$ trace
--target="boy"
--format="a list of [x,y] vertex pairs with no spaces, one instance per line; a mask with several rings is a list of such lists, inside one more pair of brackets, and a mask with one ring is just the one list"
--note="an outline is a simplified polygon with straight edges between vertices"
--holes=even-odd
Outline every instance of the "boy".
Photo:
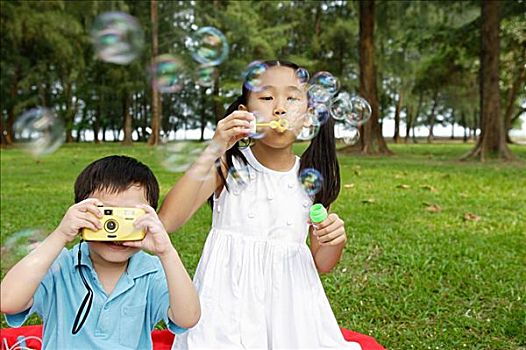
[[[1,283],[0,311],[6,314],[7,323],[17,328],[34,312],[38,313],[44,320],[43,339],[43,348],[56,349],[152,349],[151,331],[162,318],[173,333],[181,333],[196,324],[200,316],[200,305],[193,284],[155,211],[159,195],[159,184],[149,168],[135,159],[123,156],[110,156],[91,163],[78,177],[75,184],[75,204],[69,208],[58,227],[33,251],[16,264],[5,276]],[[67,243],[73,241],[82,229],[87,228],[96,231],[102,228],[100,221],[102,214],[98,206],[115,207],[138,207],[146,213],[135,220],[134,226],[147,232],[143,241],[79,243],[70,250],[64,248]],[[139,249],[146,249],[157,256],[144,253]]]

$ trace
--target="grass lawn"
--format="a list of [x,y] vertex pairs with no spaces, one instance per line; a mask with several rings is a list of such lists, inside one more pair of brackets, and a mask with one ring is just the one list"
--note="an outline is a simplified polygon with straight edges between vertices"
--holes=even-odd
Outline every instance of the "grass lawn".
[[[340,197],[331,209],[344,218],[349,239],[343,259],[333,272],[322,276],[324,286],[340,325],[373,336],[388,349],[525,349],[526,345],[526,146],[515,146],[511,148],[523,161],[511,163],[485,162],[459,162],[458,158],[474,146],[457,144],[416,145],[389,145],[396,155],[389,157],[340,156],[342,186]],[[73,202],[73,184],[77,175],[90,162],[108,154],[126,154],[137,158],[151,167],[159,179],[163,197],[180,175],[165,171],[156,160],[154,148],[139,144],[125,148],[119,144],[64,145],[51,156],[37,162],[18,149],[1,150],[1,242],[24,228],[37,227],[50,231],[59,223],[65,211]],[[193,274],[211,223],[210,209],[205,205],[172,239],[189,271]],[[9,258],[4,252],[2,256],[2,277]],[[305,146],[297,145],[298,153]],[[7,326],[2,318],[1,327]]]

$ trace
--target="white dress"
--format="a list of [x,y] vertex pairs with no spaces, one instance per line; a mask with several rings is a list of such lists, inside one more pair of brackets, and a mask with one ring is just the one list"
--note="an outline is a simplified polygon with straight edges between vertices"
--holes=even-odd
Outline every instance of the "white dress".
[[[266,168],[257,161],[249,148],[242,150],[249,163],[246,187],[236,186],[230,175],[227,181],[231,186],[230,191],[223,190],[219,197],[214,199],[213,224],[205,244],[194,278],[194,282],[200,298],[202,313],[201,318],[197,325],[182,335],[177,335],[173,349],[184,349],[361,349],[359,344],[345,341],[326,297],[309,248],[306,243],[308,231],[308,214],[312,201],[302,189],[297,178],[299,157],[291,170],[284,172],[276,171]],[[236,168],[241,166],[235,162]]]

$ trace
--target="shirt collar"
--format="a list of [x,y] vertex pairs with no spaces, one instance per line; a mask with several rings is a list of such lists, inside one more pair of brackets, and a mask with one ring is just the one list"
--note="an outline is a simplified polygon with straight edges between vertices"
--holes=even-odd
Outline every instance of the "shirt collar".
[[[130,257],[127,269],[127,273],[130,278],[134,279],[150,273],[156,272],[160,269],[159,265],[154,263],[154,259],[149,258],[148,254],[140,251]],[[80,244],[81,256],[81,264],[79,265],[86,266],[93,274],[95,272],[89,253],[89,247],[87,241],[76,245],[71,249],[73,264],[75,267],[75,271],[78,270],[78,250]]]

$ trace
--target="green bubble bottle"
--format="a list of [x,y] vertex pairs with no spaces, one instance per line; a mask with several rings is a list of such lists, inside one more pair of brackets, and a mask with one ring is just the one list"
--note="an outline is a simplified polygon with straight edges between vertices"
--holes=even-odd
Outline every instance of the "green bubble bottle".
[[327,210],[326,209],[322,204],[318,203],[312,205],[310,209],[309,216],[312,223],[319,223],[325,220],[328,216]]

